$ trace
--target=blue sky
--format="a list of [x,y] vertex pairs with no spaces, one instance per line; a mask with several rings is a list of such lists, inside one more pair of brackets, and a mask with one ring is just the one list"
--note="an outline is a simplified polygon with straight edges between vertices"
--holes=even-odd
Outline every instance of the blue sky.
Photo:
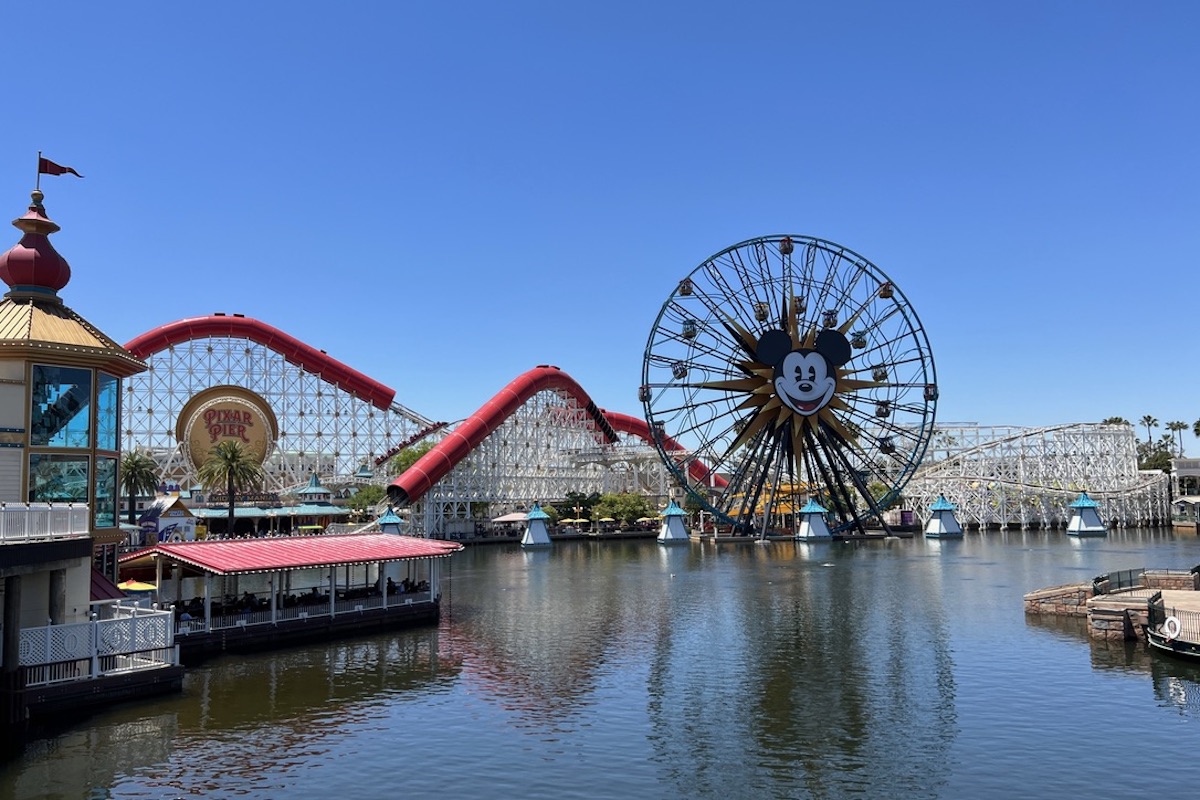
[[938,421],[1030,425],[1152,414],[1161,421],[1200,419],[1200,380],[1192,367],[1194,261],[1200,249],[1200,149],[1197,145],[1200,5],[1188,2],[649,3],[602,3],[26,3],[6,11],[7,124],[0,136],[0,195],[14,219],[28,203],[38,151],[87,177],[43,177],[47,209],[64,230],[53,239],[74,270],[64,301],[122,343],[160,324],[221,310],[270,322],[396,389],[398,401],[434,419],[460,420],[530,366],[555,363],[576,378],[603,408],[640,415],[636,394],[648,330],[675,283],[713,253],[753,236],[791,232],[833,240],[871,259],[903,289],[928,330],[941,386]]

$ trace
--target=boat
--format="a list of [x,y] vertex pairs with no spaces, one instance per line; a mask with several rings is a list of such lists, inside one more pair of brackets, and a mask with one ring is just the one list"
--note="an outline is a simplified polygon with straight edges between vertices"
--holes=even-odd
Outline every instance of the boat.
[[1191,641],[1181,638],[1173,638],[1163,628],[1175,617],[1170,617],[1160,626],[1146,626],[1145,630],[1148,646],[1171,655],[1192,660],[1200,661],[1200,643]]
[[1152,596],[1148,603],[1148,622],[1143,627],[1148,645],[1152,648],[1171,655],[1193,660],[1200,660],[1200,632],[1197,625],[1197,612],[1171,610],[1168,615],[1160,592]]

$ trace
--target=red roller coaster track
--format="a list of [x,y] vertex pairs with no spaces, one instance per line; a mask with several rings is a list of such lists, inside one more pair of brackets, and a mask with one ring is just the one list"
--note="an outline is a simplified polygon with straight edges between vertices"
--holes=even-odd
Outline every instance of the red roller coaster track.
[[[387,490],[392,501],[404,505],[419,499],[524,403],[539,391],[557,390],[573,398],[588,414],[607,441],[616,442],[618,430],[653,444],[653,435],[647,423],[639,418],[599,409],[580,385],[557,367],[542,365],[521,374],[397,478]],[[394,390],[267,323],[238,314],[216,313],[208,316],[184,319],[152,329],[127,343],[124,347],[139,358],[145,358],[178,343],[209,337],[245,338],[269,348],[301,368],[381,409],[390,409],[396,395]],[[689,477],[695,482],[722,488],[727,482],[698,461],[693,460],[688,464]],[[682,452],[686,449],[667,435],[663,440],[664,450]],[[437,423],[419,434],[422,438],[445,424]]]
[[[399,505],[409,504],[419,499],[525,402],[539,391],[556,390],[568,395],[584,408],[595,423],[599,432],[611,443],[617,441],[616,432],[628,433],[649,442],[653,442],[651,430],[645,421],[631,416],[599,409],[580,385],[566,373],[556,367],[542,365],[528,371],[512,381],[483,406],[394,480],[388,490],[390,500]],[[724,487],[727,482],[694,460],[689,467],[689,474],[694,481],[705,483],[711,479],[714,486]],[[667,436],[663,445],[669,451],[684,451],[683,447]]]
[[395,396],[394,390],[331,357],[327,354],[266,323],[238,314],[230,316],[219,313],[208,316],[184,319],[155,328],[126,343],[125,348],[139,358],[145,358],[178,343],[209,337],[245,338],[267,347],[282,355],[288,361],[338,387],[357,396],[383,410],[390,408]]

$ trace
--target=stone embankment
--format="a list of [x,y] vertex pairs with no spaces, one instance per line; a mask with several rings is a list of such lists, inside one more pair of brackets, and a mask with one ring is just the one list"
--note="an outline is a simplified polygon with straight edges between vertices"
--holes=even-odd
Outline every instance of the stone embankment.
[[1159,591],[1173,591],[1200,592],[1200,567],[1189,571],[1171,570],[1144,570],[1136,574],[1136,583],[1112,589],[1111,577],[1102,577],[1090,582],[1057,586],[1033,591],[1023,596],[1025,614],[1088,618],[1088,633],[1092,638],[1114,641],[1143,638],[1147,618],[1149,597]]

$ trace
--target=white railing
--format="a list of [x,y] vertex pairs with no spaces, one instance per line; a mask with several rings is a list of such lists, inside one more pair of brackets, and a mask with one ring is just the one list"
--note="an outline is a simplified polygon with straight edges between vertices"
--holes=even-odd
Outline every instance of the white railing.
[[20,665],[26,669],[26,686],[93,679],[107,675],[179,664],[173,637],[173,616],[171,612],[143,608],[118,601],[93,602],[93,617],[91,621],[22,629],[20,641]]
[[90,537],[90,509],[87,504],[65,503],[30,503],[9,502],[0,504],[0,544],[20,543],[39,540]]

